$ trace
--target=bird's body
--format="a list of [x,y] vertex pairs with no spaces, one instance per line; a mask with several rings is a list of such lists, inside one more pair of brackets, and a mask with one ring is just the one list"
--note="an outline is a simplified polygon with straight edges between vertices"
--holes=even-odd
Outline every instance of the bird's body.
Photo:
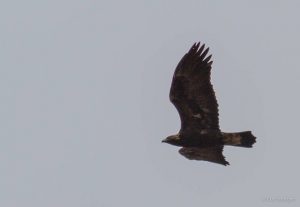
[[250,131],[230,133],[225,133],[220,130],[219,123],[218,104],[216,98],[210,79],[212,61],[210,61],[211,55],[206,57],[209,48],[205,49],[205,44],[200,47],[200,43],[195,43],[179,63],[175,70],[170,91],[170,100],[175,106],[179,113],[181,121],[181,128],[178,134],[167,137],[163,142],[182,147],[179,151],[180,153],[189,159],[204,160],[225,165],[229,164],[225,159],[222,153],[224,145],[228,145],[244,147],[251,147],[255,142],[255,138]]
[[219,144],[223,145],[224,144],[222,140],[222,134],[219,132],[210,132],[212,133],[198,134],[183,134],[179,133],[175,135],[169,136],[174,138],[170,139],[173,140],[168,144],[172,144],[177,146],[188,147],[207,147],[214,146]]

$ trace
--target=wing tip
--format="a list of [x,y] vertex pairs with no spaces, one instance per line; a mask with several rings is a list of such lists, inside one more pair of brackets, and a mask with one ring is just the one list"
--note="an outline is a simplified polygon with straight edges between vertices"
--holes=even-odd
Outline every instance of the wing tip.
[[209,62],[209,61],[212,57],[212,54],[211,54],[207,56],[208,53],[210,48],[208,46],[206,49],[204,42],[201,46],[201,42],[199,41],[200,42],[195,42],[190,49],[187,54],[191,55],[195,57],[202,62],[207,63],[209,65],[213,64],[212,63],[212,61]]

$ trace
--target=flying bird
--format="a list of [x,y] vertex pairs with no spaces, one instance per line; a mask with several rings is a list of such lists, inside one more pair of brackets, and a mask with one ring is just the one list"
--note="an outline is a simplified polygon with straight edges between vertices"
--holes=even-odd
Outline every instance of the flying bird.
[[216,163],[224,165],[229,165],[222,153],[224,145],[227,145],[250,148],[256,142],[256,138],[252,135],[251,131],[235,132],[230,133],[221,131],[219,125],[219,120],[218,105],[214,91],[211,82],[211,66],[213,62],[211,59],[211,55],[207,56],[209,48],[205,48],[205,44],[200,45],[200,41],[191,47],[187,54],[185,54],[177,66],[174,73],[169,96],[170,100],[176,108],[179,114],[181,122],[181,129],[177,134],[169,136],[161,142],[163,142],[182,147],[179,151],[180,154],[191,160],[202,160]]

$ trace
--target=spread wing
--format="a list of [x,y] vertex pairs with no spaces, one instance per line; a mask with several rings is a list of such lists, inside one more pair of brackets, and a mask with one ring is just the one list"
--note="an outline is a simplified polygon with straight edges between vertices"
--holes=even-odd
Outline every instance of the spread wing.
[[225,158],[222,153],[223,149],[223,147],[221,144],[220,146],[208,147],[204,148],[190,147],[184,147],[179,150],[179,153],[188,159],[193,160],[199,160],[212,162],[224,165],[229,165],[229,162],[226,161]]
[[209,48],[205,49],[205,44],[200,47],[200,43],[195,43],[188,52],[181,60],[175,70],[170,91],[170,99],[177,109],[181,119],[181,133],[193,132],[206,133],[206,132],[219,130],[218,110],[218,106],[214,91],[210,79],[211,65],[213,61],[210,61],[211,55],[206,58]]

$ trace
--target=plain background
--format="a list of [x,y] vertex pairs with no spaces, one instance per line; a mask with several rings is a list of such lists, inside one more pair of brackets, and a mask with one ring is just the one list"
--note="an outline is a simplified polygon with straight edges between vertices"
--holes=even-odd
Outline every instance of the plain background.
[[[284,1],[221,1],[199,0],[183,1],[175,0],[150,1],[42,0],[0,1],[0,111],[0,207],[67,207],[98,206],[102,207],[125,206],[271,206],[297,206],[299,202],[299,128],[300,28],[299,1],[288,0]],[[202,41],[209,47],[214,59],[212,79],[220,107],[220,124],[223,131],[238,131],[251,130],[258,140],[253,149],[226,147],[224,153],[231,166],[226,167],[206,162],[189,161],[180,155],[177,147],[160,143],[163,138],[178,131],[180,123],[177,111],[169,101],[168,96],[172,75],[178,62],[195,41]]]

